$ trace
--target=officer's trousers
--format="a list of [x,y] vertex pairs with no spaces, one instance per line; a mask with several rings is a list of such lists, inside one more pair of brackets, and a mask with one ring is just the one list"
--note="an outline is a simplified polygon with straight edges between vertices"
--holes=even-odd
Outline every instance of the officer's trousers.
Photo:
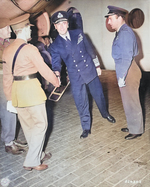
[[23,165],[27,167],[33,167],[37,166],[41,164],[41,158],[43,146],[45,138],[45,134],[47,127],[47,118],[45,106],[45,103],[42,104],[29,107],[20,108],[16,108],[18,113],[18,117],[19,119],[27,141],[28,145],[29,148]]
[[7,101],[3,91],[3,77],[1,73],[0,75],[0,113],[1,127],[2,125],[1,132],[1,137],[2,141],[6,144],[9,143],[15,139],[16,125],[16,114],[9,112],[8,113],[6,106],[7,108]]
[[105,98],[103,92],[102,86],[98,76],[96,78],[89,83],[87,84],[82,84],[78,83],[75,89],[74,88],[73,89],[74,85],[72,85],[72,89],[73,95],[78,112],[80,116],[81,124],[83,130],[89,130],[91,127],[91,116],[89,108],[89,101],[87,88],[95,101],[100,112],[102,116],[102,117],[106,118],[109,114],[107,110]]
[[125,82],[126,80],[126,86],[121,88],[120,89],[123,105],[126,117],[129,133],[134,134],[142,134],[143,132],[143,117],[142,110],[139,98],[139,88],[141,76],[141,72],[138,66],[135,61],[133,61],[131,66],[130,66]]

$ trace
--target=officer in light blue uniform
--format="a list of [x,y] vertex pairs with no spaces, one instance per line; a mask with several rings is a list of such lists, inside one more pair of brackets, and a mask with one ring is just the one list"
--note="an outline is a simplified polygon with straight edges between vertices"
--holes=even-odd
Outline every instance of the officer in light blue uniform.
[[136,37],[132,29],[126,24],[125,19],[125,18],[128,13],[128,11],[119,7],[112,6],[108,6],[109,11],[107,15],[105,17],[107,18],[108,24],[109,25],[110,25],[112,29],[116,31],[116,35],[113,42],[112,49],[112,56],[115,62],[116,72],[119,87],[122,99],[124,109],[126,117],[128,128],[122,128],[121,131],[125,132],[129,132],[129,134],[124,138],[127,140],[135,139],[143,134],[143,116],[140,102],[139,97],[139,88],[141,76],[141,72],[139,67],[138,66],[135,61],[135,56],[139,55],[138,54],[138,47]]
[[[89,108],[89,103],[87,91],[88,88],[96,103],[103,118],[106,118],[110,122],[115,123],[115,119],[110,115],[107,109],[102,87],[101,83],[99,79],[95,65],[96,59],[96,55],[95,55],[91,46],[87,40],[82,30],[76,29],[78,30],[68,30],[68,13],[64,11],[58,11],[52,15],[52,21],[59,34],[48,50],[51,54],[52,60],[52,68],[55,72],[58,77],[61,70],[61,58],[66,63],[67,69],[71,85],[73,95],[77,109],[79,113],[82,127],[83,131],[80,138],[86,138],[91,131],[91,118]],[[93,61],[94,58],[94,62]]]

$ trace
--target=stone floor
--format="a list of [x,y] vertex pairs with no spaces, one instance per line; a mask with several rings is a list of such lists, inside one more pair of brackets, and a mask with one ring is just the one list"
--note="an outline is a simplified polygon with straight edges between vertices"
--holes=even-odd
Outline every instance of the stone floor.
[[[65,93],[59,101],[54,105],[54,114],[53,129],[46,150],[52,153],[52,158],[46,162],[50,168],[44,171],[27,171],[23,169],[22,165],[25,157],[25,153],[21,155],[11,155],[5,152],[3,143],[0,141],[0,179],[10,179],[9,187],[149,187],[150,185],[150,95],[149,91],[146,92],[145,107],[145,133],[139,138],[132,140],[125,140],[124,138],[127,134],[120,131],[121,127],[126,127],[126,121],[117,84],[114,71],[108,71],[104,70],[100,78],[104,89],[104,93],[109,105],[109,111],[116,119],[116,123],[112,124],[101,117],[95,103],[93,103],[93,123],[91,135],[85,139],[80,139],[79,137],[82,131],[79,118],[70,89],[70,87],[68,87]],[[18,139],[24,141],[25,139],[22,131],[20,128]]]

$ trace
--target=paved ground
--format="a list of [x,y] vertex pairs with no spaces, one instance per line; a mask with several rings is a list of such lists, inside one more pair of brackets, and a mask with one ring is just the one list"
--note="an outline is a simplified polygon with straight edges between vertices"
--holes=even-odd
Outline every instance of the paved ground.
[[[39,171],[27,171],[22,168],[22,165],[26,154],[15,156],[5,153],[4,146],[0,141],[0,179],[8,178],[10,181],[9,187],[149,187],[150,185],[150,95],[149,90],[146,94],[145,107],[145,133],[139,138],[132,140],[125,140],[124,136],[128,134],[120,131],[121,127],[126,127],[126,121],[117,84],[114,71],[103,71],[101,78],[105,95],[108,100],[110,113],[115,117],[117,122],[113,124],[102,118],[94,102],[93,105],[93,120],[92,133],[87,139],[80,139],[79,137],[82,131],[81,129],[79,117],[69,87],[59,102],[54,105],[54,118],[53,129],[47,148],[47,152],[51,152],[53,156],[50,160],[46,162],[50,167],[46,170],[41,172]],[[18,138],[23,141],[25,140],[22,130],[20,130]]]

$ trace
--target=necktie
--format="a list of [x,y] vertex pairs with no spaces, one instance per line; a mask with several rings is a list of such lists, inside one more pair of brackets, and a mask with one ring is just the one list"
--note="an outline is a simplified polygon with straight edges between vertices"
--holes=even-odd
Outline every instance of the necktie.
[[115,40],[117,38],[118,34],[118,32],[116,32],[115,35]]
[[68,47],[71,48],[71,42],[66,35],[66,42]]
[[66,40],[69,44],[71,42],[66,35]]

